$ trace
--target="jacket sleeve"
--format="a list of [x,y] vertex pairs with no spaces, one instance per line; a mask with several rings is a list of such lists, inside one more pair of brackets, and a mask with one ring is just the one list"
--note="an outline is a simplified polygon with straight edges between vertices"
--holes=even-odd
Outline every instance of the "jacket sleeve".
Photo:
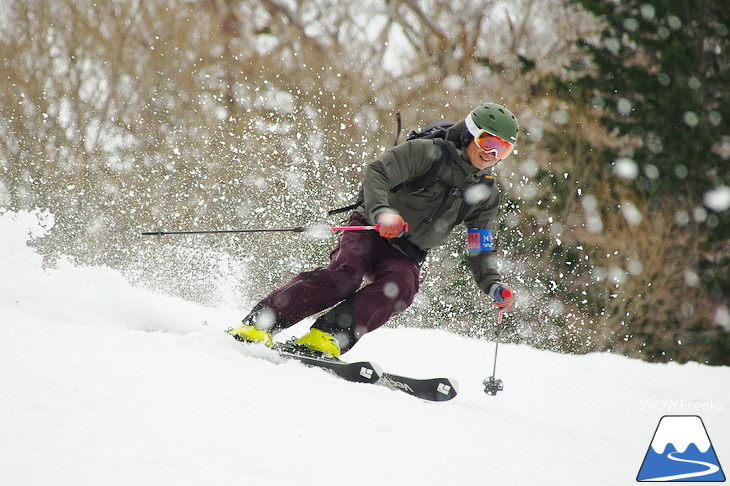
[[385,212],[398,213],[389,206],[389,197],[392,189],[400,184],[428,171],[434,162],[439,158],[441,149],[431,140],[420,139],[405,142],[387,150],[367,166],[363,180],[363,188],[365,216],[368,221],[375,222],[379,214]]
[[[479,288],[483,291],[488,294],[491,286],[495,283],[500,281],[501,277],[497,268],[497,259],[494,251],[484,251],[480,252],[468,253],[468,265]],[[497,242],[496,236],[497,218],[499,214],[500,203],[500,199],[497,187],[493,184],[492,188],[493,192],[492,196],[477,208],[465,219],[464,223],[467,228],[489,229],[492,230],[493,242]]]

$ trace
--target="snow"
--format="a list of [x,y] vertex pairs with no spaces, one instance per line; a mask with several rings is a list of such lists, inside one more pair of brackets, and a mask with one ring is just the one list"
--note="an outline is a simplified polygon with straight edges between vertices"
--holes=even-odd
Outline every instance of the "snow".
[[625,201],[620,205],[621,212],[624,218],[629,225],[634,226],[640,224],[643,219],[643,216],[639,208],[638,208],[630,202]]
[[709,208],[717,212],[721,212],[730,208],[730,187],[722,185],[714,189],[705,193],[703,197],[704,204]]
[[[242,346],[221,332],[241,319],[242,309],[206,307],[134,286],[112,268],[76,266],[68,261],[47,269],[27,242],[52,230],[52,218],[43,212],[0,214],[0,363],[0,479],[7,485],[126,485],[135,484],[210,485],[419,484],[561,484],[633,484],[661,415],[701,415],[721,464],[730,464],[730,389],[730,369],[696,364],[652,364],[609,354],[572,356],[515,345],[500,345],[496,376],[504,380],[505,390],[492,398],[483,392],[482,381],[493,372],[494,343],[429,329],[385,328],[366,336],[345,358],[372,360],[387,370],[424,377],[444,375],[460,381],[460,394],[451,402],[429,403],[383,387],[348,383],[324,372],[279,359],[267,350]],[[293,328],[292,333],[302,332],[307,322]]]
[[639,176],[639,168],[635,161],[629,158],[623,157],[622,158],[616,159],[613,164],[614,168],[614,174],[623,179],[632,180]]
[[668,444],[673,444],[677,452],[682,453],[686,451],[690,444],[695,444],[700,452],[705,453],[710,448],[711,444],[701,420],[697,417],[683,417],[672,416],[663,418],[658,428],[652,441],[651,446],[657,454],[663,454]]

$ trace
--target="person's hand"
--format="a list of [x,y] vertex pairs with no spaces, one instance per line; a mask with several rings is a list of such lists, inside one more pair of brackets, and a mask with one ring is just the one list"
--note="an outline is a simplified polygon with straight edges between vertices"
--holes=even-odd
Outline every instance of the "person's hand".
[[509,285],[499,282],[492,284],[489,293],[490,297],[492,297],[494,301],[494,305],[501,309],[505,309],[511,306],[513,302],[513,293],[511,288]]
[[379,235],[386,238],[395,238],[403,235],[405,228],[405,223],[402,217],[395,213],[382,213],[376,217],[376,223],[379,224]]

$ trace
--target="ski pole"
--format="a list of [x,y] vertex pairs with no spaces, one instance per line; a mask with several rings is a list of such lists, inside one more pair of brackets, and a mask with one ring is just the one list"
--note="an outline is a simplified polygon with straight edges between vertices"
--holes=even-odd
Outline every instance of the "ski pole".
[[[141,235],[146,236],[181,235],[200,234],[215,234],[238,233],[278,232],[295,232],[299,233],[304,232],[335,231],[358,231],[373,230],[378,231],[380,227],[379,223],[374,225],[360,226],[305,226],[289,228],[271,228],[249,229],[221,230],[207,230],[185,231],[163,231],[160,229],[156,231],[142,232]],[[405,224],[404,232],[408,232],[408,223]]]
[[493,372],[492,376],[488,377],[483,383],[485,387],[485,393],[491,396],[495,396],[498,392],[503,390],[503,383],[501,379],[495,379],[498,349],[501,332],[503,313],[505,308],[500,307],[498,311],[497,320],[498,327],[497,328],[494,361]]

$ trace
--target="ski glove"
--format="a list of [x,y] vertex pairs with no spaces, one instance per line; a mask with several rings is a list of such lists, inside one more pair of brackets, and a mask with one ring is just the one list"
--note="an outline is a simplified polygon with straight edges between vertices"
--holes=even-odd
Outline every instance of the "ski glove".
[[498,282],[491,285],[488,295],[494,299],[494,305],[501,309],[505,309],[511,306],[513,302],[513,293],[511,288],[509,285],[499,282]]
[[403,235],[405,228],[405,223],[402,217],[396,213],[385,212],[376,217],[376,221],[379,225],[379,235],[386,238],[395,238]]

